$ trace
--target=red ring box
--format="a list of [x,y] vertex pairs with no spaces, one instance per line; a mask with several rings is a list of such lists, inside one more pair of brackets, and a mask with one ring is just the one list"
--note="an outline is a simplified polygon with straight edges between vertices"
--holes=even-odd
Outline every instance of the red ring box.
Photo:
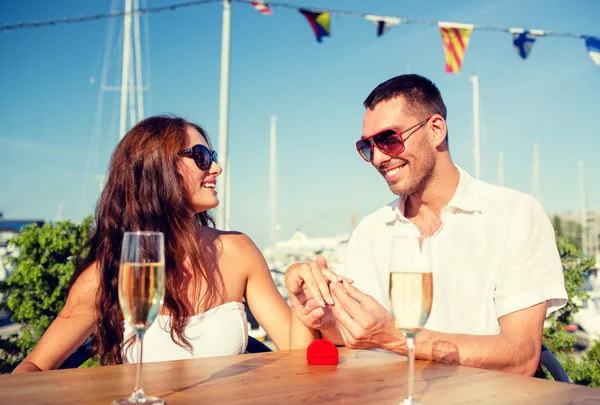
[[308,346],[307,351],[307,361],[309,365],[337,365],[339,362],[339,353],[337,347],[330,341],[326,339],[319,339],[314,341]]

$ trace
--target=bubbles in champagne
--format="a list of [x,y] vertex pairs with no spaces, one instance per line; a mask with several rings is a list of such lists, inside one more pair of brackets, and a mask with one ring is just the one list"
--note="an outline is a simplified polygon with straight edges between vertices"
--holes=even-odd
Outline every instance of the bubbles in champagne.
[[158,314],[162,305],[164,297],[164,264],[160,263],[124,263],[120,265],[119,295],[119,299],[126,321],[129,322],[134,329],[143,330],[147,329],[154,321]]
[[417,333],[425,324],[429,316],[432,305],[433,288],[432,281],[432,273],[410,272],[390,272],[389,296],[392,308],[392,312],[399,329],[406,333]]

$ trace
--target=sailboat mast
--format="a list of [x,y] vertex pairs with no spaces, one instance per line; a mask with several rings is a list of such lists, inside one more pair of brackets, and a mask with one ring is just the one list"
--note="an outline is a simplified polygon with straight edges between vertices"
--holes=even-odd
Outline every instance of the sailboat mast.
[[499,151],[498,156],[498,185],[503,186],[504,186],[504,156],[503,151]]
[[473,146],[475,178],[480,180],[480,134],[479,111],[479,84],[477,74],[470,77],[473,84],[473,106],[474,140]]
[[533,168],[532,191],[533,196],[538,200],[540,199],[540,164],[539,149],[539,145],[536,140],[534,143],[534,158],[533,162],[534,162]]
[[136,100],[135,95],[135,82],[134,75],[133,64],[130,64],[129,75],[129,84],[128,88],[129,96],[128,94],[129,110],[129,120],[131,127],[137,122],[136,113],[136,108],[135,104]]
[[[226,165],[225,184],[226,195],[230,195],[230,184],[231,186],[230,178],[231,174],[230,165],[230,161],[227,161]],[[225,208],[225,214],[226,222],[225,224],[226,230],[230,230],[229,221],[231,210],[231,204],[227,204]]]
[[119,132],[120,140],[124,137],[126,130],[128,93],[130,69],[131,45],[131,33],[132,11],[132,0],[125,0],[124,28],[123,37],[123,48],[121,90],[120,121]]
[[587,217],[586,196],[585,192],[584,171],[584,165],[583,161],[578,161],[579,171],[579,191],[581,214],[581,230],[582,250],[582,254],[586,257],[588,254],[588,248],[587,225]]
[[270,139],[270,229],[269,236],[271,245],[274,245],[276,238],[276,230],[277,226],[276,219],[276,126],[277,116],[273,115],[271,116]]
[[[136,11],[134,15],[133,26],[134,24],[134,39],[135,61],[135,68],[136,76],[135,80],[137,92],[137,119],[141,121],[144,117],[143,86],[142,79],[142,60],[141,56],[140,33],[140,14]],[[133,0],[135,10],[139,10],[139,0]]]
[[[230,35],[231,13],[231,0],[223,0],[222,39],[221,68],[220,96],[219,117],[219,147],[218,151],[221,163],[225,168],[229,168],[228,143],[228,128],[229,86],[230,52]],[[227,191],[227,184],[218,183],[220,186],[218,192],[220,199],[223,214],[217,218],[217,228],[225,230],[229,230],[229,194]],[[228,183],[229,176],[226,174],[226,183]]]
[[350,212],[351,222],[351,231],[353,231],[356,226],[356,219],[357,221],[356,212],[356,187],[357,181],[356,177],[353,177],[351,181],[352,181],[351,186]]

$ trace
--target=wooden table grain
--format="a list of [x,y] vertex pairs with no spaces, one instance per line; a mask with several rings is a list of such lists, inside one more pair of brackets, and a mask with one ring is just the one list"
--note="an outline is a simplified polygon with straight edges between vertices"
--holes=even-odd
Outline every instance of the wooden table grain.
[[[407,364],[404,357],[382,352],[341,350],[339,366],[311,366],[307,364],[304,351],[288,351],[143,364],[143,385],[147,394],[161,396],[170,405],[197,404],[368,404],[398,404],[406,396]],[[582,405],[600,404],[600,390],[591,388],[479,369],[431,362],[416,361],[416,395],[423,405],[482,404],[540,404],[548,405],[559,404]],[[135,378],[135,365],[118,365],[83,369],[63,370],[29,374],[0,375],[0,404],[40,405],[45,404],[99,404],[110,405],[113,399],[128,396],[132,390]]]

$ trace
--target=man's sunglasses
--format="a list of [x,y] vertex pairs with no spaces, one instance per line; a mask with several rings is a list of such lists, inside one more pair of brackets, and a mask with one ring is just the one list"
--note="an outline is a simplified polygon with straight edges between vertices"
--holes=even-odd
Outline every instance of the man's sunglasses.
[[191,156],[198,168],[202,170],[206,170],[210,168],[212,162],[218,163],[218,157],[216,151],[209,150],[205,145],[197,144],[183,151],[178,153],[179,156]]
[[[413,126],[401,132],[394,129],[387,129],[370,136],[362,138],[355,144],[358,152],[363,159],[368,162],[371,162],[373,158],[373,148],[376,147],[383,153],[389,156],[395,156],[401,154],[405,149],[404,142],[415,132],[422,126],[427,123],[433,117],[431,116]],[[403,140],[403,135],[408,133],[404,138]],[[414,129],[411,133],[408,132]]]

